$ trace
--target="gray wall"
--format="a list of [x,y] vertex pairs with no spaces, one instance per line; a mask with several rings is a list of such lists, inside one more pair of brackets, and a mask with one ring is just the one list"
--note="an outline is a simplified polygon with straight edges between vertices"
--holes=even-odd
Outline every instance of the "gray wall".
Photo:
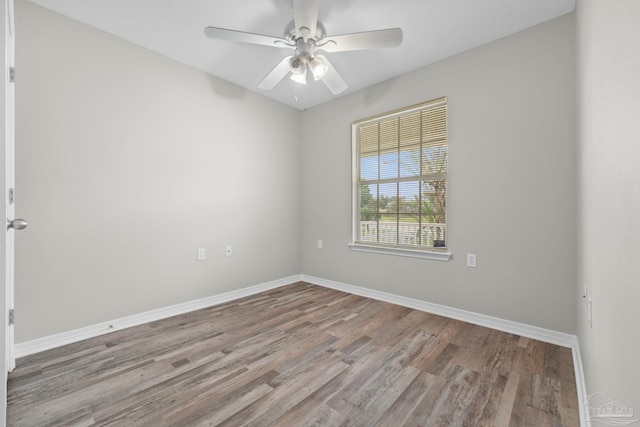
[[[273,280],[300,273],[299,238],[299,134],[296,126],[300,112],[27,2],[16,1],[18,83],[16,90],[17,154],[17,216],[29,219],[29,228],[16,237],[16,342],[21,342]],[[196,262],[196,252],[200,246],[207,250],[207,260]],[[223,253],[227,244],[233,245],[233,256],[227,259]]]
[[[17,88],[17,215],[30,219],[30,226],[16,241],[16,343],[301,273],[321,277],[570,333],[575,331],[576,246],[573,15],[563,17],[305,112],[294,110],[22,0],[16,6],[19,81]],[[450,249],[455,257],[448,263],[352,252],[347,247],[350,237],[350,125],[351,121],[442,96],[449,97],[450,174],[449,199]],[[478,269],[464,267],[467,252],[478,254]],[[195,262],[197,247],[207,248],[207,261]],[[224,245],[234,245],[234,256],[224,258]],[[324,239],[324,249],[316,249],[317,239]]]
[[[574,298],[579,301],[577,323],[588,393],[601,393],[627,407],[634,408],[636,420],[640,409],[640,309],[640,172],[640,3],[635,0],[620,0],[613,2],[605,0],[579,0],[576,8],[578,99],[579,185],[579,238],[578,287]],[[585,284],[593,303],[592,327],[589,327],[581,296]]]
[[[305,134],[302,151],[302,269],[305,274],[405,296],[564,332],[575,333],[576,190],[574,30],[573,13],[351,95],[307,111],[303,117]],[[448,205],[449,245],[454,260],[445,262],[354,252],[348,249],[351,233],[351,207],[350,125],[352,121],[442,96],[448,96],[449,126],[449,188]],[[477,253],[478,269],[466,268],[466,253]],[[317,249],[317,239],[323,239],[324,249]]]

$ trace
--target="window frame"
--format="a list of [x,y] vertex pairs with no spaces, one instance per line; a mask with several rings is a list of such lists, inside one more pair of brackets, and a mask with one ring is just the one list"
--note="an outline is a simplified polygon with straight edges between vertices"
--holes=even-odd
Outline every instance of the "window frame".
[[[422,247],[418,246],[361,241],[359,236],[361,213],[360,189],[361,185],[360,168],[360,148],[358,138],[358,129],[365,124],[389,120],[421,111],[448,105],[448,97],[442,97],[407,107],[380,114],[352,122],[351,127],[352,179],[351,187],[352,199],[352,207],[351,211],[352,221],[352,231],[351,242],[348,246],[352,250],[356,251],[428,259],[443,261],[449,261],[452,255],[449,251],[449,238],[448,209],[445,210],[446,238],[446,247],[442,248],[428,246]],[[445,203],[448,207],[448,171],[449,143],[447,130],[446,142],[447,152],[447,159]],[[403,178],[399,176],[395,182],[402,182]],[[446,119],[448,123],[448,111]]]

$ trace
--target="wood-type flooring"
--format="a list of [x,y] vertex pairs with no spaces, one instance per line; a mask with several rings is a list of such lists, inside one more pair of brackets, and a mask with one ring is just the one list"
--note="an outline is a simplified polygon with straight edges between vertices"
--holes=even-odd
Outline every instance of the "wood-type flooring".
[[570,349],[399,306],[301,282],[223,304],[89,339],[19,359],[8,383],[8,426],[368,426],[578,426],[579,420],[574,370]]

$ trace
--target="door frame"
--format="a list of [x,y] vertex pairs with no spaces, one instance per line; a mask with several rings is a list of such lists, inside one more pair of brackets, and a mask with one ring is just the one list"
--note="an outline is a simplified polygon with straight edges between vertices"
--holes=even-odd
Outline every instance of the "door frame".
[[[4,201],[2,210],[5,219],[13,217],[13,205],[9,205],[8,187],[13,185],[14,161],[14,100],[13,85],[10,80],[10,69],[13,65],[14,41],[13,0],[3,0],[0,9],[0,32],[2,39],[0,46],[3,63],[0,72],[0,95],[3,101],[0,108],[0,196]],[[6,425],[7,399],[7,386],[8,372],[14,368],[15,362],[13,355],[13,327],[9,325],[8,316],[9,309],[13,309],[13,232],[9,231],[6,226],[0,226],[0,237],[6,244],[0,246],[0,318],[4,318],[4,325],[0,329],[0,354],[2,359],[4,383],[0,387],[0,425]]]
[[[8,190],[15,187],[15,78],[11,76],[11,69],[15,69],[15,34],[14,11],[14,0],[6,0],[6,10],[5,51],[5,106],[5,170],[5,180],[4,187],[5,193],[6,219],[15,219],[15,202],[9,200]],[[15,231],[7,229],[6,240],[5,272],[6,306],[7,319],[9,310],[14,310],[14,241]],[[14,345],[14,325],[7,320],[6,338],[7,347],[5,352],[7,356],[5,363],[7,367],[7,372],[11,372],[15,368]]]

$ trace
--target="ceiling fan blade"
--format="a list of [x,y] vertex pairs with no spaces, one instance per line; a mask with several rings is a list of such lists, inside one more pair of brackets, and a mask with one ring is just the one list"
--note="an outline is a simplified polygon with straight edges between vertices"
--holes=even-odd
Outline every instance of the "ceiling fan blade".
[[237,42],[238,42],[284,48],[295,48],[295,46],[285,39],[281,38],[258,34],[239,31],[214,27],[207,27],[203,30],[207,36],[213,38]]
[[306,41],[308,37],[315,37],[317,28],[318,14],[318,0],[293,0],[294,18],[295,26],[296,30],[304,39]]
[[290,70],[289,66],[289,62],[292,56],[288,56],[275,66],[273,70],[259,83],[258,88],[266,90],[272,89],[288,74]]
[[337,71],[328,60],[325,56],[321,55],[315,55],[319,58],[327,65],[328,69],[326,73],[322,78],[322,81],[332,93],[334,96],[344,91],[348,87],[346,83]]
[[396,47],[401,44],[403,37],[403,31],[399,28],[392,28],[388,29],[377,30],[348,34],[327,37],[319,41],[317,48],[329,52],[338,52],[379,48]]

